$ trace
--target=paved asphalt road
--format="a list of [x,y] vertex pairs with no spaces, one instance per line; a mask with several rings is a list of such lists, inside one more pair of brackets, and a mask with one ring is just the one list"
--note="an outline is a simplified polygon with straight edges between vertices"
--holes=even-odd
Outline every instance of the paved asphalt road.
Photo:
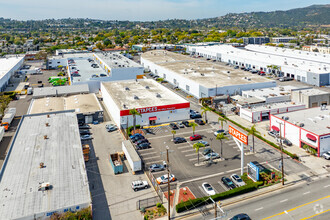
[[[291,187],[262,196],[232,205],[224,207],[224,210],[228,212],[228,216],[222,219],[227,219],[239,213],[246,213],[253,219],[291,220],[300,219],[316,219],[321,220],[330,219],[330,196],[329,192],[330,186],[330,177],[326,177],[313,182],[304,181],[304,182]],[[214,218],[214,212],[210,211],[206,217],[204,212],[204,218],[201,214],[188,218],[189,220],[196,219],[210,219]]]

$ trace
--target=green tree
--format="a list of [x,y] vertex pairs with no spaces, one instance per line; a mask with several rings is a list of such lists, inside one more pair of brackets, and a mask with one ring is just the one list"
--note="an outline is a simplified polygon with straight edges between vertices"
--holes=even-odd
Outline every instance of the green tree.
[[218,123],[219,121],[221,125],[221,129],[223,129],[223,124],[224,122],[227,123],[227,120],[225,118],[221,117],[218,118]]
[[201,113],[202,117],[205,113],[205,122],[208,123],[207,116],[207,112],[211,110],[210,109],[206,107],[202,106],[204,107],[201,107],[201,111],[202,109]]
[[255,125],[254,124],[249,130],[249,131],[248,135],[252,135],[252,140],[253,146],[252,150],[253,148],[253,154],[255,150],[254,147],[254,136],[257,135],[255,134],[260,135],[260,132],[256,130]]
[[223,156],[223,152],[222,148],[223,142],[221,141],[226,140],[228,140],[228,137],[223,133],[219,133],[216,138],[216,139],[220,141],[221,146],[220,151],[220,155],[222,159]]
[[192,127],[193,135],[195,134],[195,129],[197,125],[195,122],[190,122],[192,123],[188,123],[190,124],[188,125]]
[[193,147],[196,151],[197,155],[198,163],[199,165],[199,149],[205,147],[205,145],[201,143],[198,143],[198,142],[194,144]]
[[129,110],[129,114],[133,116],[133,124],[134,132],[136,129],[136,117],[137,115],[141,117],[142,117],[141,113],[139,112],[134,108]]

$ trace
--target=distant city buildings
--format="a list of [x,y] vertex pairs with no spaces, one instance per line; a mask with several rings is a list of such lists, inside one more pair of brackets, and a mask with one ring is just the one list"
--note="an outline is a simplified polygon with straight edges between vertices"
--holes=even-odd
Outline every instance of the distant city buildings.
[[243,43],[247,45],[248,44],[265,44],[270,42],[270,38],[268,37],[243,37]]

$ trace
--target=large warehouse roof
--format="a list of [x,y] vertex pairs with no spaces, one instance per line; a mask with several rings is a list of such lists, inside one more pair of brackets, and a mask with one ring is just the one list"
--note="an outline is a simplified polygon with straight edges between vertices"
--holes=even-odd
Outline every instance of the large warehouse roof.
[[278,114],[275,116],[281,118],[284,116],[288,118],[287,121],[293,124],[305,124],[302,128],[306,130],[315,133],[313,134],[321,135],[330,133],[330,107],[329,104],[325,110],[321,110],[321,107],[310,108],[292,112],[286,113]]
[[152,51],[142,54],[143,58],[152,62],[158,65],[176,73],[183,77],[196,82],[201,85],[207,88],[211,88],[234,85],[251,84],[256,83],[269,82],[273,81],[261,76],[259,76],[256,74],[248,74],[248,77],[246,72],[238,69],[234,69],[222,64],[216,63],[212,63],[207,61],[199,60],[183,55],[165,51],[157,50],[159,51]]
[[149,79],[133,81],[135,80],[128,81],[106,82],[102,82],[102,84],[115,102],[119,109],[123,110],[128,109],[139,108],[168,105],[182,103],[187,103],[187,101],[163,86],[153,80]]
[[[80,59],[71,58],[73,59],[75,63],[75,67],[79,70],[79,77],[72,77],[72,81],[77,82],[82,82],[90,80],[93,80],[92,76],[96,74],[99,78],[102,73],[103,74],[106,75],[108,78],[109,76],[103,68],[93,68],[91,65],[93,64],[89,62],[87,57],[84,59]],[[94,78],[97,79],[99,79],[98,78]],[[93,57],[88,57],[91,58]]]
[[95,53],[94,55],[100,59],[111,68],[124,68],[137,67],[141,67],[140,65],[127,58],[122,55],[118,53],[110,53],[104,52],[102,53]]
[[89,88],[88,84],[81,84],[77,85],[65,86],[54,87],[50,87],[34,88],[33,91],[33,98],[39,98],[51,96],[59,96],[76,94],[89,93]]
[[[25,218],[32,219],[39,214],[47,213],[69,207],[85,204],[90,204],[91,200],[85,165],[82,150],[76,113],[70,112],[58,112],[53,114],[26,115],[22,117],[21,121],[11,144],[10,149],[0,173],[0,219],[12,219]],[[49,183],[51,187],[46,191],[38,190],[42,183]],[[40,168],[40,163],[44,163],[44,167]]]
[[95,94],[91,93],[92,94],[82,94],[69,96],[55,97],[50,97],[35,99],[33,99],[30,105],[28,112],[29,114],[42,113],[58,111],[69,110],[75,110],[76,113],[92,113],[100,111],[104,111],[103,110]]
[[23,59],[24,59],[24,56],[11,56],[13,57],[1,58],[0,59],[0,79],[5,75],[18,63]]

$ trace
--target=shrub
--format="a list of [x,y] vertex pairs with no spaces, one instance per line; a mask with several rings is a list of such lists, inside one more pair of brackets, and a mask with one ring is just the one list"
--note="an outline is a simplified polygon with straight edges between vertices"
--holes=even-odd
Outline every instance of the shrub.
[[144,212],[146,211],[144,207],[141,207],[140,210],[142,213],[146,213]]
[[162,205],[161,203],[157,203],[156,206],[157,207],[159,208],[163,206]]

